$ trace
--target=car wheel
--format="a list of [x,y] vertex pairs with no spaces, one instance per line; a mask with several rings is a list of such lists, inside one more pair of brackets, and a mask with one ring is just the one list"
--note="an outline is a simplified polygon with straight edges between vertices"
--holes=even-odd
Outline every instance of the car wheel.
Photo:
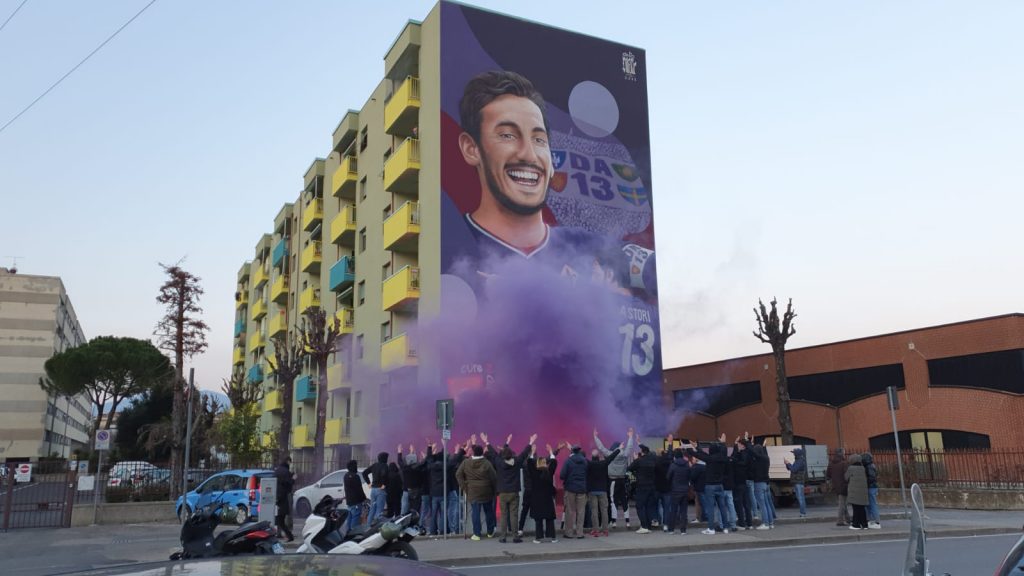
[[383,551],[383,556],[398,558],[402,558],[415,561],[418,560],[418,556],[414,548],[408,542],[400,541],[396,541],[387,545]]
[[177,514],[179,522],[183,522],[191,515],[192,511],[190,507],[186,504],[179,508]]
[[308,517],[312,512],[311,506],[309,501],[305,497],[301,497],[296,503],[295,509],[296,517],[303,518]]
[[237,507],[237,511],[236,524],[241,525],[247,522],[249,514],[246,506],[238,503]]

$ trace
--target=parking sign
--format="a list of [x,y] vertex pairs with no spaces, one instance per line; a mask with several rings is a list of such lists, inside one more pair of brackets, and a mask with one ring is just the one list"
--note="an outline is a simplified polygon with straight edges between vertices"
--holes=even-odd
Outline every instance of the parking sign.
[[96,432],[95,443],[95,450],[109,450],[110,448],[111,434],[109,430],[100,430]]

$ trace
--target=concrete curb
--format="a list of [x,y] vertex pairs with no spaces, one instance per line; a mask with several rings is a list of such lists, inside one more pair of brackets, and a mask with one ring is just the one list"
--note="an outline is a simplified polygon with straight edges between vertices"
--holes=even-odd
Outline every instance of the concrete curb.
[[[503,554],[494,556],[453,558],[421,560],[426,563],[446,568],[453,568],[483,565],[588,558],[592,559],[640,556],[659,554],[688,553],[745,549],[776,548],[780,547],[879,541],[906,538],[904,534],[869,532],[864,531],[853,534],[818,536],[757,541],[706,543],[680,545],[676,544],[654,547],[622,548],[587,550],[566,550],[543,553]],[[1015,528],[993,527],[978,527],[976,528],[957,528],[929,530],[927,535],[931,538],[981,536],[1012,534],[1017,534],[1021,531]]]

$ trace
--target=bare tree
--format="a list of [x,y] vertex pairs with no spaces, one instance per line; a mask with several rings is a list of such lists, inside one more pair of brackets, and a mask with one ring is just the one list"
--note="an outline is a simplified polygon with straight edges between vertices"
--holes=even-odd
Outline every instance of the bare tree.
[[277,386],[282,396],[283,406],[280,428],[277,432],[278,461],[282,461],[288,456],[294,394],[294,382],[302,370],[304,355],[300,338],[288,338],[284,336],[277,336],[271,339],[274,345],[274,355],[266,357]]
[[759,307],[754,309],[758,330],[753,333],[760,341],[771,345],[776,371],[776,384],[779,410],[778,417],[783,445],[791,445],[793,441],[793,426],[790,408],[790,398],[785,363],[785,347],[789,337],[795,334],[795,327],[792,322],[796,315],[790,299],[781,321],[777,309],[777,301],[774,297],[770,303],[770,312],[759,298]]
[[200,278],[184,270],[177,264],[170,266],[160,263],[168,279],[160,288],[156,301],[166,307],[166,314],[158,323],[155,332],[160,348],[172,354],[176,374],[170,439],[171,451],[171,497],[176,499],[182,484],[184,461],[184,392],[186,385],[184,377],[184,360],[206,351],[206,332],[210,329],[200,317],[202,310],[199,304],[199,298],[204,292],[200,284]]
[[341,325],[336,315],[330,325],[325,311],[317,306],[306,311],[304,325],[301,331],[304,353],[316,363],[318,376],[316,405],[317,414],[313,456],[315,477],[319,477],[323,474],[327,398],[327,362],[331,354],[334,354],[341,339]]

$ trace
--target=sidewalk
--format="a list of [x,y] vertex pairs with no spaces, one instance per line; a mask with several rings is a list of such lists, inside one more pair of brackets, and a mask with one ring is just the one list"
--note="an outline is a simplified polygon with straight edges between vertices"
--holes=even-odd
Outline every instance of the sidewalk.
[[[646,535],[624,530],[621,526],[608,537],[567,540],[560,539],[557,543],[534,544],[529,534],[521,544],[501,544],[497,538],[473,542],[460,536],[446,540],[421,538],[413,542],[421,560],[444,567],[452,567],[588,557],[599,558],[751,548],[779,547],[859,541],[902,540],[909,536],[909,523],[896,508],[882,510],[882,530],[855,531],[836,526],[831,506],[828,510],[810,508],[808,518],[800,519],[795,510],[782,510],[775,529],[767,531],[751,530],[727,534],[703,535],[699,532],[705,525],[691,525],[686,535],[668,534],[655,530]],[[937,510],[927,512],[926,528],[929,538],[1020,533],[1024,515],[1018,512],[991,512]]]

